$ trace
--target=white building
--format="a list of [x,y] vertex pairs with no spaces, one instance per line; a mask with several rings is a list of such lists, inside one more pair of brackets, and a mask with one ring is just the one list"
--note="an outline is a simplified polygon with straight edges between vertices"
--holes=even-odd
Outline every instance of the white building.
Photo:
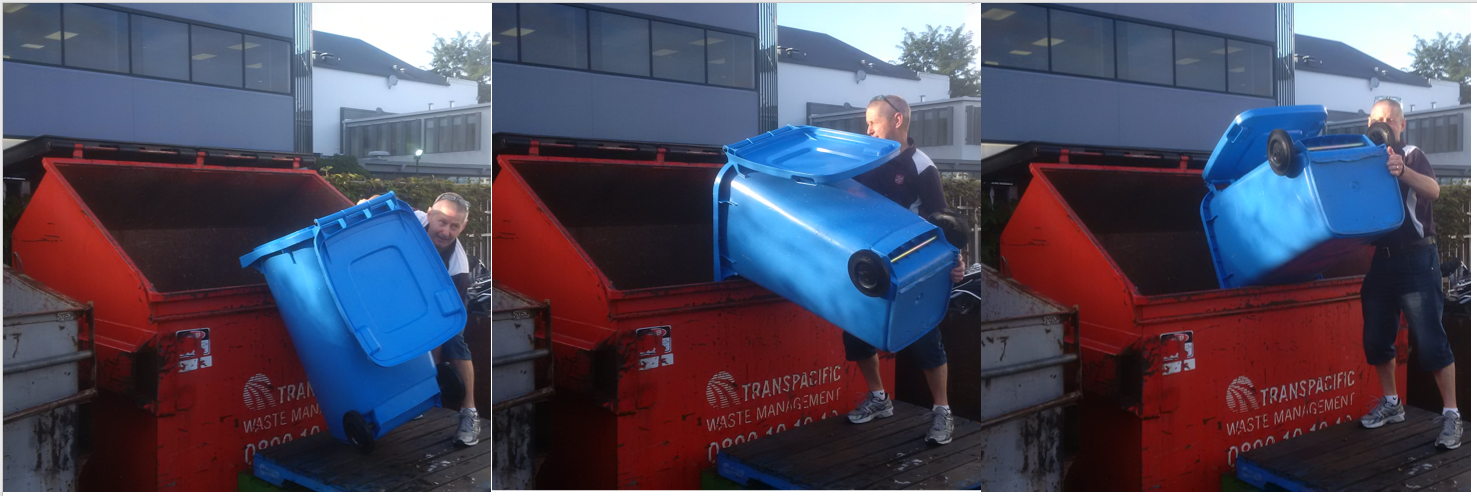
[[1403,102],[1406,112],[1453,107],[1459,105],[1459,83],[1425,78],[1399,70],[1341,42],[1303,35],[1296,35],[1295,46],[1297,56],[1295,89],[1296,105],[1323,105],[1328,109],[1330,121],[1350,119],[1367,114],[1373,103],[1382,98],[1391,97]]
[[[488,143],[491,120],[491,103],[345,120],[342,126],[346,155],[355,156],[364,168],[378,176],[387,177],[417,175],[431,175],[464,183],[488,182],[491,177],[491,148]],[[417,161],[416,150],[423,152]]]
[[477,105],[477,83],[472,81],[444,77],[415,67],[359,39],[318,31],[313,31],[313,152],[325,155],[348,154],[340,133],[345,121],[389,114],[399,114]]
[[911,104],[949,99],[949,78],[944,75],[921,73],[880,60],[827,34],[778,26],[778,125],[806,125],[812,115],[843,112],[851,108],[865,108],[873,97],[886,94],[901,95]]
[[[908,136],[913,139],[916,146],[932,160],[942,173],[961,173],[979,177],[981,164],[980,129],[980,98],[964,97],[910,104],[912,118]],[[808,124],[816,126],[861,134],[865,133],[865,107],[842,112],[812,115]]]

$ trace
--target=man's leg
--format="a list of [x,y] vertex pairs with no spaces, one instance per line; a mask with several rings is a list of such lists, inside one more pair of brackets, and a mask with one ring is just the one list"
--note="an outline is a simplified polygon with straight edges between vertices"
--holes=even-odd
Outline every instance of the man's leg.
[[1387,362],[1375,365],[1376,371],[1381,387],[1384,396],[1398,396],[1398,391],[1396,381],[1396,373],[1397,365],[1395,359],[1391,359]]
[[454,366],[464,385],[465,394],[460,406],[460,408],[464,408],[475,409],[474,369],[473,364],[470,360],[453,359],[449,362]]
[[924,370],[925,377],[931,393],[935,405],[943,406],[947,407],[949,405],[947,395],[947,364],[943,364],[933,369]]
[[876,348],[844,331],[842,337],[846,360],[855,362],[867,385],[869,393],[847,416],[849,421],[857,424],[869,422],[875,418],[885,418],[893,415],[892,403],[885,393],[880,370],[880,362]]
[[1455,368],[1454,363],[1439,370],[1434,373],[1439,390],[1441,395],[1444,408],[1454,409],[1458,408],[1455,391],[1456,387],[1455,382]]
[[935,327],[904,350],[910,354],[923,372],[934,403],[931,412],[933,419],[931,426],[925,437],[925,441],[937,444],[947,444],[952,441],[953,422],[947,396],[947,356],[943,347],[941,332]]
[[475,401],[473,385],[474,375],[470,350],[466,344],[463,335],[459,333],[442,345],[444,356],[452,365],[463,382],[465,394],[459,410],[460,422],[459,427],[455,434],[454,442],[468,446],[477,444],[481,428],[475,409]]
[[1407,262],[1409,267],[1399,299],[1401,308],[1409,325],[1410,338],[1422,368],[1432,373],[1442,396],[1443,406],[1442,416],[1443,428],[1436,439],[1436,445],[1449,449],[1460,447],[1464,428],[1455,400],[1454,356],[1441,322],[1444,300],[1440,285],[1439,257],[1434,246],[1427,246],[1422,252],[1412,253]]
[[1360,419],[1362,425],[1367,428],[1377,428],[1385,425],[1404,421],[1404,411],[1398,400],[1398,391],[1395,377],[1396,365],[1396,354],[1394,346],[1398,329],[1400,311],[1399,288],[1395,287],[1392,264],[1395,260],[1376,255],[1361,288],[1361,307],[1363,318],[1363,345],[1366,361],[1375,368],[1383,395],[1369,413]]
[[880,371],[880,360],[878,354],[874,353],[869,357],[855,361],[868,387],[870,392],[880,392],[884,391],[884,387]]

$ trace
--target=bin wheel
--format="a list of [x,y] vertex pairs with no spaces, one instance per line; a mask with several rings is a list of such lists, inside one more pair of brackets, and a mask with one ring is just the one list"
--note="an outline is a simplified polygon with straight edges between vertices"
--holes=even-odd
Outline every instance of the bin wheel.
[[345,434],[355,449],[362,453],[367,454],[373,452],[374,448],[375,440],[372,429],[369,423],[362,415],[355,411],[349,411],[344,415],[343,424]]
[[1377,122],[1369,126],[1366,135],[1370,140],[1374,144],[1378,146],[1395,146],[1398,139],[1393,130],[1387,123],[1381,122]]
[[861,250],[854,253],[848,261],[848,273],[853,284],[863,294],[870,297],[881,297],[887,294],[890,284],[890,276],[886,262],[879,256],[870,250]]
[[1280,176],[1287,176],[1292,166],[1293,156],[1293,145],[1289,134],[1284,130],[1279,128],[1272,131],[1267,144],[1267,158],[1273,172]]

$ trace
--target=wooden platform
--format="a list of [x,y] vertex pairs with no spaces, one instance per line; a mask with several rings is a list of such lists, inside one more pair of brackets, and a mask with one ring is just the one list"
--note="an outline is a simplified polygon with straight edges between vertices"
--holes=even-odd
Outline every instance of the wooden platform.
[[253,470],[256,476],[280,487],[289,482],[317,491],[490,491],[491,455],[490,431],[485,420],[478,444],[470,447],[459,447],[451,441],[458,427],[458,414],[448,409],[434,408],[425,413],[422,419],[409,421],[376,441],[376,451],[362,455],[351,446],[337,441],[325,432],[256,452]]
[[807,425],[720,451],[717,460],[719,474],[751,489],[767,486],[780,489],[979,489],[981,482],[981,433],[979,424],[956,417],[952,443],[940,446],[926,443],[923,438],[931,425],[931,415],[927,409],[894,400],[894,416],[861,424],[851,424],[843,415],[816,421]]
[[1441,429],[1436,414],[1406,405],[1406,422],[1388,425],[1375,429],[1366,429],[1358,421],[1346,422],[1241,454],[1237,460],[1237,477],[1260,489],[1301,491],[1470,491],[1470,422],[1466,426],[1462,446],[1454,450],[1436,447],[1435,440]]

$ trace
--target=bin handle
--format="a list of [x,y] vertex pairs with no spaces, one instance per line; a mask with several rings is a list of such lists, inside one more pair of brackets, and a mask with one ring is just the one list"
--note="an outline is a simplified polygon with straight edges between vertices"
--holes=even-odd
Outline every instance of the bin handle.
[[392,191],[379,197],[364,203],[322,218],[315,221],[324,237],[329,237],[353,225],[370,219],[379,214],[392,212],[400,208],[397,204],[400,203]]
[[893,258],[889,260],[891,263],[895,263],[899,260],[911,254],[934,241],[939,237],[935,235]]

